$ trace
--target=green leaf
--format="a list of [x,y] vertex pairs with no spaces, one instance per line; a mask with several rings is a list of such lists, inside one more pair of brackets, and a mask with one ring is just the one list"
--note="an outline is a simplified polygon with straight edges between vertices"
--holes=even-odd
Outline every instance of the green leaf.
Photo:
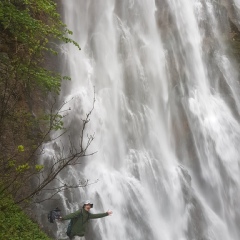
[[18,148],[19,153],[20,152],[24,152],[25,150],[24,151],[24,146],[23,145],[19,145]]

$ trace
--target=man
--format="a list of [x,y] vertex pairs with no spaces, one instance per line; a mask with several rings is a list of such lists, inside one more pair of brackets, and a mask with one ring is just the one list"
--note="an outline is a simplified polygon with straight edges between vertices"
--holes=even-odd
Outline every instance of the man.
[[86,229],[87,224],[90,219],[95,219],[104,217],[112,215],[112,211],[108,211],[105,213],[94,214],[90,213],[90,209],[93,208],[93,204],[88,200],[84,202],[82,209],[79,210],[73,213],[60,218],[62,220],[68,220],[72,219],[72,224],[71,229],[70,236],[69,236],[71,240],[80,240],[84,239],[84,237]]

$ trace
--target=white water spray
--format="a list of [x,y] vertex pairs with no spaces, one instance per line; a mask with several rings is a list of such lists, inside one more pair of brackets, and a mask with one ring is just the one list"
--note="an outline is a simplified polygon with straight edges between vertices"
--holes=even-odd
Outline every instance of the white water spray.
[[218,1],[210,0],[103,0],[69,0],[62,2],[65,22],[74,33],[74,39],[81,45],[82,51],[78,51],[74,46],[67,46],[62,54],[62,66],[64,74],[69,73],[72,79],[63,89],[60,100],[74,99],[68,103],[72,110],[65,123],[73,139],[78,140],[81,126],[81,120],[91,108],[93,99],[93,85],[96,91],[96,104],[87,130],[96,136],[88,152],[99,151],[93,156],[83,160],[83,164],[73,168],[61,175],[62,181],[77,182],[81,179],[99,180],[99,182],[83,189],[76,189],[60,195],[67,212],[75,211],[82,200],[90,198],[94,203],[96,212],[111,209],[115,212],[112,217],[92,222],[86,239],[106,240],[240,240],[239,224],[240,220],[240,168],[240,127],[239,123],[240,99],[238,76],[232,61],[227,54],[223,34],[227,27],[227,13]]

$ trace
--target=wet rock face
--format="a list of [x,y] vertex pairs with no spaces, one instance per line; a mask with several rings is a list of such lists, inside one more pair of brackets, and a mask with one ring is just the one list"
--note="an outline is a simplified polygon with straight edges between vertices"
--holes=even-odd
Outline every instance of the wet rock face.
[[227,12],[228,16],[229,24],[229,28],[228,35],[227,37],[230,44],[230,51],[234,57],[237,61],[237,64],[239,68],[240,66],[240,22],[237,20],[240,19],[240,8],[239,8],[234,4],[234,0],[230,3],[226,2],[228,1],[223,1],[224,3],[223,5]]
[[240,24],[239,24],[238,20],[237,20],[240,15],[240,10],[236,5],[234,0],[221,0],[220,3],[227,11],[227,14],[230,21],[240,29]]

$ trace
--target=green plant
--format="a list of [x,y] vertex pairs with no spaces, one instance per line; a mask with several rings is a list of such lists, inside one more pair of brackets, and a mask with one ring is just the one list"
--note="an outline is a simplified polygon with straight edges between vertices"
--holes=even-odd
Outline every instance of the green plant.
[[[49,67],[45,64],[50,55],[54,57],[58,52],[58,43],[72,43],[80,50],[79,44],[69,37],[72,33],[61,20],[60,16],[57,12],[56,5],[53,0],[0,0],[0,71],[1,75],[0,82],[0,183],[0,200],[7,194],[11,195],[15,203],[29,204],[33,200],[39,202],[45,200],[43,192],[48,190],[47,199],[66,189],[86,186],[88,181],[74,185],[62,182],[58,188],[54,188],[51,183],[58,180],[58,174],[68,166],[78,164],[81,157],[90,155],[87,150],[95,136],[85,134],[86,126],[90,120],[90,116],[94,108],[95,96],[92,108],[82,121],[82,126],[79,130],[79,143],[74,145],[70,138],[67,146],[61,146],[57,155],[52,156],[43,164],[39,164],[38,157],[44,152],[43,143],[49,140],[51,131],[60,131],[60,135],[66,132],[63,119],[69,110],[63,110],[64,102],[62,106],[57,106],[56,97],[60,90],[62,80],[70,80],[68,76],[63,76]],[[52,101],[47,101],[50,94]]]
[[[69,77],[63,77],[56,72],[50,71],[43,67],[41,65],[45,59],[45,54],[48,53],[57,54],[57,50],[55,48],[57,42],[72,43],[80,49],[79,45],[69,37],[72,33],[61,20],[60,16],[56,10],[56,4],[51,0],[20,0],[16,1],[12,0],[2,0],[0,3],[0,28],[2,31],[2,43],[12,47],[12,51],[7,51],[7,55],[3,54],[1,59],[8,62],[7,66],[11,66],[11,75],[24,83],[28,88],[39,87],[44,91],[52,91],[59,92],[62,78],[67,79]],[[6,65],[3,61],[2,65]],[[6,77],[9,81],[9,76]]]
[[16,205],[15,206],[14,202],[10,196],[5,196],[1,195],[0,202],[0,239],[23,240],[50,240],[50,239],[46,234],[42,232],[38,225],[29,219],[27,215]]
[[58,51],[57,47],[59,43],[70,43],[75,45],[80,50],[80,45],[69,37],[73,34],[61,20],[60,16],[57,12],[57,4],[52,0],[0,0],[0,7],[0,115],[0,183],[3,187],[1,188],[0,193],[7,192],[14,195],[16,201],[18,195],[22,197],[29,194],[32,176],[38,176],[44,170],[44,166],[37,164],[37,157],[41,152],[41,144],[47,140],[50,132],[63,129],[63,115],[58,111],[54,111],[52,106],[46,110],[44,103],[49,93],[52,96],[59,93],[62,80],[69,80],[70,78],[48,68],[45,63],[48,57],[57,55]]

